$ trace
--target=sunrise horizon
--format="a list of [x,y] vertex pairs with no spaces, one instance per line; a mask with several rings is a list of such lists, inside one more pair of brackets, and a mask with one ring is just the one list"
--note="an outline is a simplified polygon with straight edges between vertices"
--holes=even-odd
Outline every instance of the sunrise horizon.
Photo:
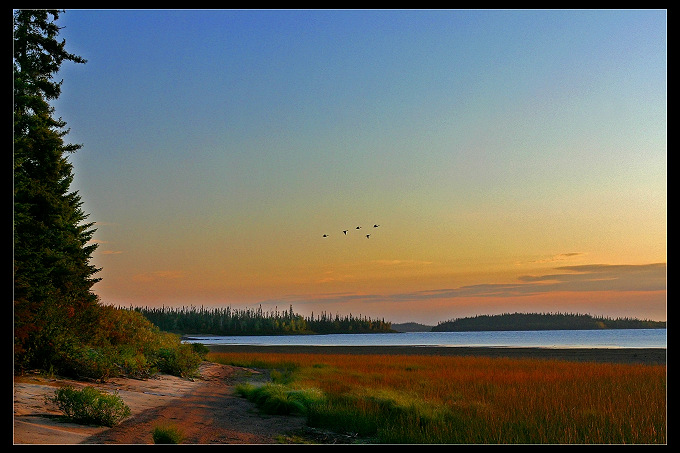
[[510,312],[566,312],[667,321],[667,57],[665,10],[69,10],[60,16],[60,35],[87,64],[65,64],[57,75],[64,80],[55,111],[71,128],[66,139],[83,147],[69,158],[74,170],[74,186],[95,229],[92,263],[102,269],[92,289],[103,304],[121,306],[292,307],[302,315],[324,311],[431,325],[451,318]]

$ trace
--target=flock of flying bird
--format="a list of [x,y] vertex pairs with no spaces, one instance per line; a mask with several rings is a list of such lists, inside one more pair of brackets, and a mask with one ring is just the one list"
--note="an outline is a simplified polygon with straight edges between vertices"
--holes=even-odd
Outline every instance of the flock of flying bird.
[[[348,235],[347,234],[349,230],[344,230],[342,231],[344,235]],[[329,234],[323,234],[323,236],[321,237],[325,238],[329,237]],[[373,228],[377,228],[381,225],[375,224],[374,223]],[[357,226],[356,229],[357,230],[361,229],[361,226]],[[366,234],[366,238],[370,238],[370,234]]]

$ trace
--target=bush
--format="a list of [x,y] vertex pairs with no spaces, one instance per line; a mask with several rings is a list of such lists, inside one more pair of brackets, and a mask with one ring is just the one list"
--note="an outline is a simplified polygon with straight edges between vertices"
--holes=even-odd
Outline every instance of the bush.
[[66,417],[77,423],[98,425],[111,427],[115,425],[125,418],[129,416],[131,412],[129,408],[116,393],[108,394],[93,387],[86,387],[81,390],[76,390],[70,386],[65,386],[55,391],[55,396],[47,399],[56,404]]
[[180,444],[183,439],[183,435],[181,431],[177,428],[173,426],[156,426],[152,432],[152,437],[155,444]]
[[200,356],[194,352],[191,346],[186,344],[180,344],[172,347],[163,347],[158,350],[156,364],[159,371],[165,373],[177,376],[186,377],[196,374],[199,365],[202,360]]
[[95,379],[102,382],[108,378],[117,374],[119,369],[116,365],[114,359],[110,353],[102,349],[83,345],[67,345],[61,350],[57,352],[56,360],[58,371],[62,374],[80,379],[87,378]]
[[201,343],[190,343],[192,349],[194,353],[198,354],[201,358],[201,359],[205,359],[206,356],[209,352],[210,351],[208,347]]
[[60,375],[77,379],[93,379],[103,382],[112,377],[125,376],[144,379],[159,371],[165,373],[182,377],[190,377],[195,375],[201,362],[209,351],[204,344],[183,344],[178,335],[161,331],[140,313],[108,306],[97,306],[83,315],[83,325],[77,333],[60,324],[61,320],[56,318],[51,321],[50,328],[45,328],[31,340],[34,349],[15,352],[15,369],[22,371],[31,367],[43,370],[51,370]]
[[149,360],[143,353],[137,352],[127,347],[121,347],[118,352],[116,360],[120,368],[121,373],[125,376],[140,379],[145,379],[150,377],[156,370],[152,363]]

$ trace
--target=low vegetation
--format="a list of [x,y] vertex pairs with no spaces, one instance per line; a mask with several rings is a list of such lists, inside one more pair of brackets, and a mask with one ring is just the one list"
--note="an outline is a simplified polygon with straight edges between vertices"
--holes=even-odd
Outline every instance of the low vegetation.
[[179,444],[183,441],[184,436],[181,430],[174,426],[170,425],[168,426],[157,426],[153,428],[152,434],[152,438],[155,444]]
[[188,378],[196,374],[200,363],[208,352],[204,345],[196,344],[184,344],[176,334],[161,331],[139,313],[109,306],[99,306],[95,315],[91,316],[86,327],[88,335],[80,335],[73,331],[56,329],[41,342],[41,348],[27,351],[21,355],[22,363],[14,370],[19,372],[27,368],[40,369],[52,373],[77,379],[94,379],[102,382],[112,377],[123,376],[143,379],[159,372]]
[[222,363],[276,371],[270,384],[246,387],[240,393],[267,410],[304,414],[310,427],[356,434],[376,443],[565,444],[664,444],[666,440],[666,367],[661,365],[610,364],[548,360],[465,357],[293,354],[210,353],[207,359]]
[[77,391],[71,386],[65,386],[56,390],[53,397],[48,397],[48,401],[57,405],[67,419],[77,423],[113,427],[125,418],[129,416],[131,412],[129,408],[117,394],[109,394],[89,386]]
[[270,383],[256,386],[248,383],[244,383],[237,386],[236,390],[238,394],[252,401],[256,402],[263,411],[268,414],[284,415],[295,414],[306,415],[309,408],[321,403],[325,400],[324,394],[318,389],[313,388],[297,389],[284,384]]

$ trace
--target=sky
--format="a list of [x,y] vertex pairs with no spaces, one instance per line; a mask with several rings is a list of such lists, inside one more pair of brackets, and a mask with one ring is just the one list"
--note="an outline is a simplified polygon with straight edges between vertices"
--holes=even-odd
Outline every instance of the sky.
[[434,325],[457,317],[518,312],[586,313],[598,316],[666,320],[667,180],[667,15],[665,10],[67,10],[58,20],[67,50],[88,60],[86,64],[65,63],[55,78],[63,79],[62,94],[52,105],[71,131],[64,139],[83,147],[70,157],[75,177],[73,183],[96,230],[92,263],[102,269],[93,290],[104,304],[120,306],[292,309],[302,315],[328,313]]

